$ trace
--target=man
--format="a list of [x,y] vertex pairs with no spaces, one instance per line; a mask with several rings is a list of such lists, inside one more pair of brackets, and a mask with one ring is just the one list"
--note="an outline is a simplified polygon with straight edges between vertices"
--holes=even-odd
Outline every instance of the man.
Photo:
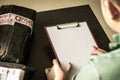
[[[113,36],[113,37],[115,41],[114,43],[110,43],[109,48],[110,46],[111,51],[110,52],[106,52],[98,48],[95,48],[94,46],[94,51],[92,51],[92,55],[93,54],[96,56],[91,56],[91,57],[87,65],[86,64],[82,70],[81,68],[81,70],[77,75],[73,75],[73,76],[72,80],[120,80],[120,34],[117,34]],[[106,22],[111,28],[112,29],[117,32],[120,33],[120,0],[101,0],[101,7],[103,14],[104,17]],[[69,63],[65,70],[61,69],[63,68],[61,67],[56,59],[53,60],[53,64],[52,68],[47,68],[45,71],[46,75],[48,79],[49,80],[68,80],[68,79],[70,72],[71,68],[71,64]],[[98,54],[102,54],[103,55],[96,55]],[[106,54],[103,54],[104,52]]]

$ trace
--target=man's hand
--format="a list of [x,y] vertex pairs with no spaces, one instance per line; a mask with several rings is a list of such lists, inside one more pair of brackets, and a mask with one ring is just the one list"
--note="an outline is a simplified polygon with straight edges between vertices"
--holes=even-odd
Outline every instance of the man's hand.
[[95,46],[93,46],[93,52],[92,50],[91,55],[96,55],[105,54],[106,52],[106,51]]
[[52,68],[49,68],[45,69],[45,72],[48,80],[68,80],[69,76],[72,66],[70,63],[68,64],[65,70],[61,68],[61,67],[59,63],[56,59],[53,60],[53,64]]

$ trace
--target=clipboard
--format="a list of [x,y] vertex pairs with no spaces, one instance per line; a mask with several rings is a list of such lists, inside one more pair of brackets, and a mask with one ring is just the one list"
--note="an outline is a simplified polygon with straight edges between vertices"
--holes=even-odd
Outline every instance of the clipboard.
[[73,23],[69,23],[61,24],[53,26],[45,27],[45,29],[47,33],[49,40],[51,44],[51,45],[56,57],[60,63],[63,68],[65,68],[69,62],[71,62],[73,66],[73,68],[71,72],[70,77],[70,79],[73,74],[77,74],[81,69],[88,61],[90,56],[90,52],[94,49],[92,49],[93,44],[95,46],[97,46],[97,44],[92,33],[91,32],[87,24],[87,22],[71,22]]

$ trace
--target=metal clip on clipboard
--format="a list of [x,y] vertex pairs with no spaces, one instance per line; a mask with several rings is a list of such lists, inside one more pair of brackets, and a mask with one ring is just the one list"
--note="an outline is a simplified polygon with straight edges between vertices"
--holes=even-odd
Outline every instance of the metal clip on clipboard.
[[80,27],[80,24],[78,22],[74,22],[72,23],[68,23],[57,25],[57,29],[59,30],[64,29],[73,28]]

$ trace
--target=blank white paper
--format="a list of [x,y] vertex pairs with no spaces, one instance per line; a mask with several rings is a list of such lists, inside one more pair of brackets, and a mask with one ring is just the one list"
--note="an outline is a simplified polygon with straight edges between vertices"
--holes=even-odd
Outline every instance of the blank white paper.
[[[80,27],[74,27],[62,29],[58,30],[57,27],[58,26],[54,26],[46,27],[47,32],[51,42],[51,44],[63,68],[65,68],[69,62],[71,62],[73,66],[72,72],[71,73],[71,77],[73,74],[77,74],[80,70],[88,61],[90,56],[90,52],[93,50],[92,47],[93,46],[97,46],[97,45],[88,27],[87,22],[81,22],[79,23]],[[61,24],[65,26],[67,24]]]

